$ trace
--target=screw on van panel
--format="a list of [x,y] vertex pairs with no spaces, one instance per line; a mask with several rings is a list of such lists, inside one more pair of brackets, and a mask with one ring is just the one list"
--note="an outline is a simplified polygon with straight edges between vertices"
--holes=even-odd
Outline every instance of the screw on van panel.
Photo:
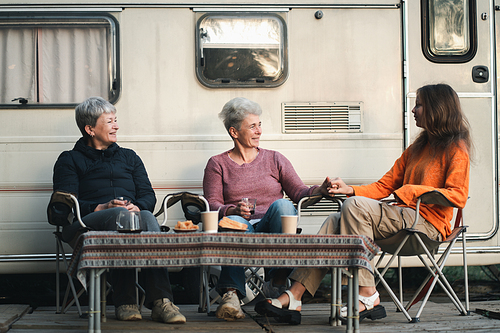
[[323,12],[321,10],[317,10],[319,11],[316,11],[314,15],[316,19],[321,19],[323,16]]

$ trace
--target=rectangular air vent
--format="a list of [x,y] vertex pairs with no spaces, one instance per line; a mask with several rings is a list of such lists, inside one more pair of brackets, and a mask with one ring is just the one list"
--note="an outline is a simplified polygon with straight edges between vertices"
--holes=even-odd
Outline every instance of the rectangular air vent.
[[[336,201],[326,199],[322,199],[315,204],[304,209],[303,208],[301,216],[327,216],[335,212],[339,212],[341,207]],[[340,199],[345,200],[347,196],[343,195],[337,195]],[[285,195],[285,198],[291,201],[289,197]]]
[[296,133],[325,132],[362,132],[363,128],[362,122],[363,108],[363,102],[332,102],[330,103],[282,103],[282,127],[283,133]]

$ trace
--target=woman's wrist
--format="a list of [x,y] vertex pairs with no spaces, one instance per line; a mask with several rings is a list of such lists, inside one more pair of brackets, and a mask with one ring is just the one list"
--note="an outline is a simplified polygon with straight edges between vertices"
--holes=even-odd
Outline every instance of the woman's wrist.
[[108,204],[99,204],[95,207],[94,211],[96,212],[99,211],[104,210],[108,207],[105,206]]
[[237,215],[236,212],[236,207],[232,206],[233,207],[229,207],[226,211],[226,216],[233,215]]
[[348,195],[349,196],[354,196],[355,194],[354,188],[351,186],[349,186],[350,192]]

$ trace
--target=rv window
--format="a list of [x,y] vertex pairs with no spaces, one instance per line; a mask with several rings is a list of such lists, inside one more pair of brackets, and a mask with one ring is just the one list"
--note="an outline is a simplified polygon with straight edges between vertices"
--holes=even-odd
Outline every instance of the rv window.
[[436,0],[422,0],[422,19],[423,43],[424,53],[427,58],[434,62],[465,62],[470,60],[474,57],[476,50],[476,39],[475,0],[452,0],[448,1]]
[[209,87],[272,87],[280,85],[286,80],[287,71],[286,27],[282,16],[271,14],[219,14],[211,13],[203,16],[198,20],[197,29],[197,63],[196,68],[199,81]]
[[13,15],[0,17],[0,106],[5,108],[15,106],[28,107],[73,106],[91,96],[100,96],[112,102],[118,98],[117,83],[117,63],[116,22],[111,17],[105,16],[94,17],[70,15],[51,16],[46,14],[42,16],[30,15],[31,16]]

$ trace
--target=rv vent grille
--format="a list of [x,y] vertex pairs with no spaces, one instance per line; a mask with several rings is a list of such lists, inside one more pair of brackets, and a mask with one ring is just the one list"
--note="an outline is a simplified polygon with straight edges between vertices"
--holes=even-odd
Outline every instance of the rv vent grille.
[[[338,203],[327,199],[321,199],[320,201],[313,205],[301,210],[301,216],[327,216],[332,213],[340,211],[340,207]],[[346,199],[346,197],[342,195],[337,196],[342,199]],[[288,196],[284,196],[289,200]]]
[[362,132],[363,128],[362,124],[363,102],[334,102],[332,103],[282,103],[282,122],[283,133],[300,132]]

